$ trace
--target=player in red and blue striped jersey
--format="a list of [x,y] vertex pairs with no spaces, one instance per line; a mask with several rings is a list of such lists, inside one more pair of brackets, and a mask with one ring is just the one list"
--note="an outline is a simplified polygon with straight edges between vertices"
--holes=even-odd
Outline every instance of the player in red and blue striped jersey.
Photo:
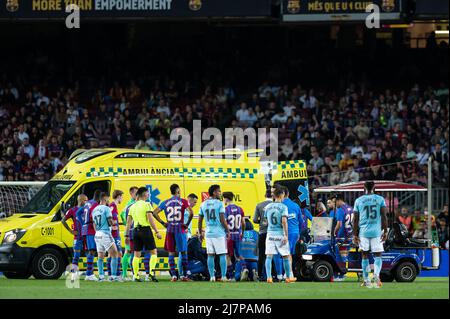
[[248,274],[248,270],[244,259],[241,253],[241,243],[243,234],[245,227],[244,213],[241,207],[233,203],[234,194],[231,192],[225,192],[222,194],[225,207],[225,218],[227,222],[229,231],[230,233],[230,237],[227,242],[228,254],[228,277],[231,278],[234,269],[233,265],[231,261],[231,257],[234,256],[237,264],[239,262],[242,270],[241,275],[241,280],[247,280]]
[[86,257],[87,263],[86,275],[85,280],[90,281],[97,281],[97,279],[93,272],[94,266],[93,267],[94,258],[96,251],[95,234],[95,230],[93,226],[92,212],[98,204],[100,200],[101,190],[96,190],[94,193],[94,198],[86,202],[83,208],[82,221],[82,235],[85,241],[87,249]]
[[338,265],[343,271],[340,275],[335,278],[334,277],[334,281],[342,281],[345,279],[345,275],[347,271],[346,266],[348,259],[348,252],[349,248],[347,244],[351,243],[353,235],[352,225],[353,217],[353,208],[345,203],[342,195],[336,195],[335,199],[336,203],[336,219],[337,221],[335,229],[335,235],[338,243],[343,244],[339,248],[339,257],[337,260]]
[[[119,224],[119,214],[117,206],[121,204],[123,200],[123,191],[119,190],[114,190],[112,197],[113,197],[113,201],[109,205],[110,209],[111,209],[113,225],[111,227],[111,233],[114,239],[118,252],[118,275],[121,276],[121,267],[122,249],[120,233]],[[108,257],[107,264],[108,274],[111,274],[111,257]]]
[[[61,222],[66,229],[74,235],[74,241],[73,250],[72,269],[75,269],[76,266],[77,268],[81,252],[83,248],[82,227],[82,221],[81,219],[83,211],[83,207],[88,199],[86,195],[80,194],[77,198],[77,206],[70,208],[63,217]],[[72,226],[71,230],[66,221],[71,218],[73,222]]]
[[[180,197],[180,187],[176,184],[171,184],[170,190],[172,197],[162,202],[153,212],[153,214],[157,221],[164,225],[167,229],[166,231],[165,248],[169,254],[169,260],[170,272],[172,277],[171,281],[177,281],[175,258],[175,255],[177,251],[181,253],[182,257],[182,263],[183,275],[181,278],[182,281],[189,281],[188,276],[187,235],[187,230],[192,219],[193,215],[193,211],[187,200]],[[158,215],[159,211],[164,211],[166,216],[167,223],[163,222]],[[184,213],[186,209],[190,215],[186,224],[184,221]]]

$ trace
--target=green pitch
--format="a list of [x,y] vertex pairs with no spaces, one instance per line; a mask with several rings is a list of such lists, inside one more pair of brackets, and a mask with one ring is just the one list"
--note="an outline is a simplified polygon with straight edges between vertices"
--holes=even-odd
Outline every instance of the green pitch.
[[272,284],[248,282],[215,283],[203,282],[179,282],[171,283],[168,278],[162,278],[159,283],[145,282],[141,283],[127,282],[123,283],[95,282],[87,282],[80,280],[80,289],[68,289],[65,285],[65,280],[13,280],[0,277],[0,299],[11,298],[30,298],[34,299],[41,298],[126,298],[178,298],[182,299],[197,298],[201,299],[216,298],[221,299],[225,298],[268,299],[272,298],[289,299],[330,299],[334,298],[353,299],[383,299],[396,298],[407,299],[414,298],[449,299],[449,278],[418,278],[414,283],[385,283],[381,289],[369,289],[360,287],[354,278],[345,282],[325,283],[301,282],[289,284],[277,283]]

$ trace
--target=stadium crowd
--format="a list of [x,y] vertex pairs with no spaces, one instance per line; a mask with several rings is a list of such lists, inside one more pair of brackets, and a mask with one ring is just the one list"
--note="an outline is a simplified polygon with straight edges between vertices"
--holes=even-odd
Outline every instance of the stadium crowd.
[[[448,88],[442,83],[435,88],[416,85],[407,91],[371,91],[362,84],[352,84],[338,96],[300,86],[276,85],[264,82],[252,92],[238,96],[229,84],[215,88],[206,84],[203,90],[171,81],[155,81],[149,91],[132,81],[122,85],[117,82],[106,90],[99,90],[85,103],[77,85],[50,90],[37,86],[21,87],[3,79],[0,84],[0,180],[47,180],[66,164],[72,152],[79,148],[110,147],[125,147],[147,150],[169,151],[173,142],[169,138],[172,129],[182,126],[192,131],[192,120],[202,120],[202,127],[217,127],[222,130],[226,127],[275,127],[279,129],[279,160],[303,159],[307,161],[310,187],[324,186],[370,179],[401,181],[425,186],[427,181],[427,161],[430,155],[433,159],[434,184],[447,186],[448,182],[448,110]],[[418,234],[424,223],[407,222],[412,236],[424,238],[425,234]],[[443,223],[448,229],[448,221],[439,217],[437,228]],[[410,218],[417,214],[412,212]]]
[[38,86],[20,87],[8,81],[0,81],[0,180],[47,180],[65,164],[73,151],[79,148],[110,147],[125,147],[165,151],[170,150],[172,142],[169,138],[171,130],[177,127],[192,129],[192,120],[202,120],[202,127],[217,127],[222,130],[226,127],[277,127],[279,131],[279,160],[302,159],[307,162],[311,186],[334,185],[341,183],[370,179],[396,180],[422,185],[426,185],[428,156],[433,158],[434,183],[446,184],[448,180],[448,89],[443,83],[436,88],[415,86],[408,91],[392,91],[388,89],[376,92],[366,89],[362,84],[350,86],[338,96],[297,86],[262,84],[251,93],[237,96],[231,86],[207,87],[197,95],[190,94],[189,82],[181,86],[174,81],[155,82],[149,91],[132,82],[122,85],[117,82],[107,90],[97,90],[87,103],[81,102],[78,86],[61,87],[54,91],[45,90]]

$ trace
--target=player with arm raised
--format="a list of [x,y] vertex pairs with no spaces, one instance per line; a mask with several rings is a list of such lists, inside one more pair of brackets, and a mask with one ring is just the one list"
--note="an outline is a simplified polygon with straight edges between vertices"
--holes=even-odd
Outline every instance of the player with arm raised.
[[[162,202],[153,212],[155,219],[167,228],[165,242],[165,248],[169,254],[169,260],[170,272],[172,277],[171,281],[174,282],[178,280],[176,273],[175,255],[178,250],[182,255],[182,261],[183,275],[181,278],[182,281],[190,281],[187,276],[188,257],[187,254],[187,229],[193,217],[193,212],[187,200],[180,198],[180,187],[176,184],[171,184],[170,190],[172,197]],[[164,211],[166,216],[167,223],[164,223],[158,215],[160,211]],[[189,217],[185,225],[184,221],[184,213],[186,209],[189,213]]]
[[[282,256],[284,267],[286,274],[290,274],[291,272],[290,259],[289,261],[290,251],[288,237],[288,209],[286,205],[282,203],[284,196],[284,190],[280,187],[274,187],[272,192],[274,196],[274,202],[267,205],[265,209],[265,217],[268,222],[268,226],[266,242],[266,259],[265,263],[268,283],[274,282],[270,275],[272,272],[272,263],[273,255],[278,253]],[[288,276],[286,279],[286,283],[292,282]]]
[[109,281],[122,281],[117,272],[118,266],[118,251],[113,237],[111,232],[111,228],[114,224],[113,218],[110,207],[108,207],[109,201],[109,195],[106,193],[101,193],[99,205],[95,207],[92,213],[93,225],[95,232],[95,239],[98,256],[97,262],[99,277],[99,281],[104,281],[104,261],[105,253],[108,252],[108,254],[111,258],[111,273],[109,277]]
[[382,242],[386,239],[387,233],[387,227],[386,206],[384,198],[378,195],[374,194],[374,187],[375,185],[373,181],[367,181],[364,186],[366,194],[357,198],[354,205],[353,238],[355,244],[358,244],[362,252],[362,268],[364,281],[362,286],[373,288],[369,278],[370,269],[369,256],[370,251],[374,256],[374,288],[381,288],[382,284],[380,278],[380,274],[382,267],[382,259],[381,255],[384,250]]
[[226,259],[227,249],[226,242],[229,237],[229,232],[227,223],[225,217],[225,209],[223,204],[219,199],[221,196],[221,192],[219,184],[210,186],[208,191],[209,197],[200,207],[198,226],[199,234],[202,234],[202,227],[203,219],[206,219],[206,230],[205,234],[206,240],[206,248],[208,256],[207,263],[210,276],[210,281],[212,282],[216,281],[215,275],[215,266],[214,261],[215,255],[219,255],[220,259],[221,279],[217,281],[226,281],[227,262]]

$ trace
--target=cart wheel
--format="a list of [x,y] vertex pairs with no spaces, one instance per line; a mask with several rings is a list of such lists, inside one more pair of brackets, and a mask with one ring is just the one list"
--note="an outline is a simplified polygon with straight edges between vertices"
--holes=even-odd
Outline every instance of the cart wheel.
[[333,275],[333,269],[332,265],[328,262],[323,260],[319,260],[321,261],[316,262],[313,267],[313,277],[315,281],[322,282],[329,282],[331,279]]
[[401,262],[397,267],[395,273],[395,278],[397,282],[410,282],[414,281],[417,275],[417,271],[415,266],[413,263],[409,262]]

